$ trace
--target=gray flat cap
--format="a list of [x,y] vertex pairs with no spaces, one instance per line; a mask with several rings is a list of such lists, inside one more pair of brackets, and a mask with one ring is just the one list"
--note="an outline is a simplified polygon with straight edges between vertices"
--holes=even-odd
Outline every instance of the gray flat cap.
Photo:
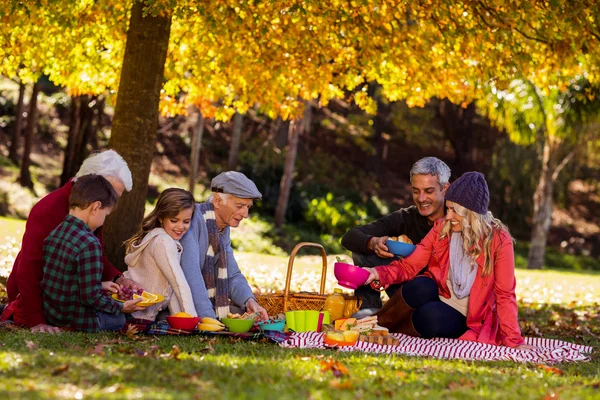
[[235,171],[228,171],[220,174],[213,178],[211,182],[211,188],[212,192],[223,193],[230,194],[239,198],[248,199],[261,199],[262,195],[259,191],[254,183],[242,173]]

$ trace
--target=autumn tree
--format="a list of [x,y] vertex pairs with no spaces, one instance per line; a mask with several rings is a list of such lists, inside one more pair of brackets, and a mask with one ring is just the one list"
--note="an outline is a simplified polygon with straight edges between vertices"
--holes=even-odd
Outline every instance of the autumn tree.
[[[121,79],[111,143],[129,161],[134,177],[134,188],[108,223],[107,229],[112,234],[108,252],[114,257],[120,244],[141,220],[151,160],[150,143],[155,140],[156,112],[153,108],[157,84],[161,99],[159,109],[164,114],[184,113],[189,104],[197,106],[205,117],[227,120],[237,112],[243,114],[253,105],[270,117],[297,120],[301,118],[303,102],[309,100],[324,106],[333,98],[349,97],[364,109],[375,114],[378,105],[367,93],[369,82],[377,82],[382,96],[389,101],[404,99],[411,106],[423,105],[431,97],[446,98],[454,104],[465,104],[484,95],[489,84],[503,91],[518,73],[540,87],[556,84],[559,88],[563,79],[587,72],[590,83],[598,82],[598,33],[599,9],[593,0],[555,2],[551,7],[536,1],[525,1],[517,4],[504,0],[469,2],[434,0],[412,4],[388,0],[309,2],[297,0],[263,2],[255,1],[219,0],[207,3],[182,0],[160,0],[129,3],[107,0],[62,1],[48,0],[29,7],[23,2],[12,0],[0,5],[1,29],[9,31],[0,48],[2,73],[12,77],[21,61],[29,68],[40,65],[54,82],[76,90],[78,94],[94,92],[102,85],[106,90],[115,89]],[[128,20],[148,23],[148,41],[136,40],[131,24],[126,39],[129,56],[123,57]],[[130,99],[132,84],[137,84],[138,98],[141,107]],[[163,48],[167,52],[164,67],[155,66],[162,57]],[[149,68],[145,77],[132,73],[138,68]],[[140,122],[138,127],[122,119],[125,115]],[[6,37],[18,40],[17,46],[4,42]],[[6,48],[18,55],[5,58]],[[157,48],[143,47],[154,39]],[[146,57],[131,57],[144,51]]]
[[538,156],[539,170],[538,184],[533,195],[534,212],[532,222],[531,245],[528,258],[528,267],[534,269],[543,268],[547,238],[551,223],[554,199],[554,189],[555,183],[564,167],[581,151],[589,151],[589,143],[596,144],[600,137],[598,109],[600,102],[598,98],[600,91],[597,87],[591,86],[584,77],[570,81],[569,86],[563,90],[556,86],[541,88],[526,80],[515,80],[506,91],[493,88],[491,92],[480,104],[494,123],[507,131],[511,139],[518,144],[527,145],[533,144]]

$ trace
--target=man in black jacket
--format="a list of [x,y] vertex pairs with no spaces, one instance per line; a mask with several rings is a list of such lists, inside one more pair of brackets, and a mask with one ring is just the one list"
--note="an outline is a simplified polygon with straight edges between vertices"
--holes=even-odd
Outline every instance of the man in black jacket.
[[[437,219],[444,217],[445,213],[444,200],[445,190],[449,187],[450,169],[443,161],[434,157],[425,157],[414,164],[410,172],[410,177],[414,206],[401,209],[367,225],[349,230],[342,238],[342,245],[353,253],[354,264],[363,267],[370,267],[390,264],[396,257],[389,252],[385,243],[390,237],[405,234],[417,245],[427,234]],[[380,293],[368,286],[362,286],[355,290],[355,295],[362,300],[361,310],[357,316],[367,316],[377,311],[382,305]],[[390,298],[399,289],[400,285],[391,285],[385,290]]]

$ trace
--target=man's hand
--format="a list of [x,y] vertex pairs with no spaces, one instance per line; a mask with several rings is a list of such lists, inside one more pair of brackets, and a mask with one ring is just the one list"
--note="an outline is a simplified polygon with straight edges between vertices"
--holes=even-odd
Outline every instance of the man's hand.
[[378,256],[382,258],[391,258],[395,256],[387,250],[386,242],[389,238],[389,236],[384,236],[382,237],[373,237],[369,240],[368,245],[368,249],[373,252]]
[[129,300],[124,302],[121,311],[124,313],[130,314],[136,311],[139,311],[144,310],[144,307],[141,307],[136,304],[144,300],[143,298],[138,298],[136,299]]
[[136,282],[123,276],[122,276],[118,279],[117,279],[116,283],[122,286],[127,286],[131,288],[131,289],[135,291],[144,288]]
[[268,320],[269,317],[267,311],[261,306],[258,303],[254,298],[250,298],[246,303],[246,312],[254,313],[258,311],[259,315],[257,319],[259,321],[263,321]]
[[120,287],[118,284],[111,281],[103,281],[105,282],[101,282],[102,290],[106,292],[112,293],[116,293],[119,291]]
[[363,285],[367,285],[371,283],[371,282],[375,280],[379,280],[379,276],[375,268],[362,268],[365,270],[369,272],[369,276]]
[[34,333],[47,333],[52,334],[61,333],[62,329],[61,328],[45,324],[39,324],[31,328],[31,332]]

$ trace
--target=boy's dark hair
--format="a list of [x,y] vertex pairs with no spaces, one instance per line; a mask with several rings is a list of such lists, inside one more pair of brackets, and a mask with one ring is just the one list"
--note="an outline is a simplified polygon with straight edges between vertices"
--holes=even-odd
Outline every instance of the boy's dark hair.
[[84,209],[88,208],[93,202],[100,201],[102,205],[101,208],[114,207],[117,202],[118,198],[117,194],[113,187],[107,179],[100,175],[91,174],[78,177],[74,182],[69,200],[69,209],[77,208]]

